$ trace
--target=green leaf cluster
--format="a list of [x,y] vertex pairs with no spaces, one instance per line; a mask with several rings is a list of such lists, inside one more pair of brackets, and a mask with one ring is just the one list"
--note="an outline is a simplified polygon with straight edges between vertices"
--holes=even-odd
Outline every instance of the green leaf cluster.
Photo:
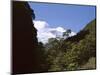
[[[57,38],[53,38],[49,39],[49,41],[45,46],[46,52],[47,50],[46,55],[46,59],[48,66],[48,71],[60,71],[75,70],[82,69],[83,65],[84,65],[89,62],[90,63],[92,63],[88,60],[94,57],[95,59],[96,57],[96,19],[87,24],[85,28],[78,33],[77,34],[77,35],[71,37],[68,37],[70,33],[71,33],[71,30],[66,31],[64,34],[64,36],[66,36],[69,38],[63,39],[65,38],[62,38],[58,40]],[[87,69],[90,67],[88,66],[87,66],[83,69]],[[95,67],[91,67],[91,69],[93,68]],[[92,62],[95,61],[94,59]],[[94,63],[93,65],[95,65]]]

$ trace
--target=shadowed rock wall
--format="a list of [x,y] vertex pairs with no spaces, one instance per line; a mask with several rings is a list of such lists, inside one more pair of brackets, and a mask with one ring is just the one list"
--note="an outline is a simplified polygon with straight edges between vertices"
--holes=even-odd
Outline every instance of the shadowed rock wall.
[[12,15],[13,13],[12,18],[12,38],[13,36],[12,40],[13,38],[12,43],[12,73],[15,74],[22,74],[27,73],[40,72],[41,68],[40,67],[40,57],[38,53],[39,52],[37,48],[38,47],[37,44],[38,44],[36,36],[37,35],[37,31],[34,27],[32,21],[32,16],[34,20],[35,17],[34,12],[33,13],[29,6],[27,2],[25,2],[13,1],[12,4]]

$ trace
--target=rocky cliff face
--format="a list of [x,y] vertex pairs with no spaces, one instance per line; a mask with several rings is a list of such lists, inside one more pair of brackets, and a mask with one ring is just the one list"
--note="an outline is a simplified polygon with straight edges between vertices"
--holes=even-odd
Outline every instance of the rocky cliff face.
[[12,4],[12,15],[13,13],[12,18],[12,40],[13,38],[12,43],[12,65],[13,63],[12,68],[12,73],[15,74],[21,74],[28,73],[39,72],[41,68],[40,67],[40,58],[38,52],[39,52],[37,48],[39,46],[37,46],[38,44],[36,36],[37,36],[37,31],[34,27],[33,23],[32,22],[32,18],[35,19],[35,15],[33,11],[30,8],[27,2],[25,2],[13,1]]

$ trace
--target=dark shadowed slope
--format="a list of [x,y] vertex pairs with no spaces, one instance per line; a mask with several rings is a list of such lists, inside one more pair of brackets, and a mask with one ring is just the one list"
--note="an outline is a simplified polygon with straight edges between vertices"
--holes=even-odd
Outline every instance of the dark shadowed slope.
[[12,8],[13,8],[12,11],[12,36],[13,34],[12,38],[13,36],[12,45],[13,45],[12,48],[12,58],[13,56],[12,65],[13,63],[12,68],[12,73],[15,74],[20,74],[29,73],[36,72],[40,72],[41,67],[40,66],[40,59],[39,52],[37,48],[37,43],[38,45],[37,39],[36,37],[37,33],[36,29],[33,27],[32,18],[32,17],[35,18],[34,11],[32,14],[32,11],[29,6],[27,2],[15,1],[13,1],[12,4],[13,5]]

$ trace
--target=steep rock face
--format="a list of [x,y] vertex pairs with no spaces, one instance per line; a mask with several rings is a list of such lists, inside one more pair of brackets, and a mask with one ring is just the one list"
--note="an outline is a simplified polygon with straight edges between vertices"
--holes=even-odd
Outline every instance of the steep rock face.
[[27,2],[25,2],[13,1],[12,4],[12,12],[13,10],[12,15],[13,13],[12,18],[12,40],[13,38],[12,43],[12,73],[15,74],[22,74],[26,73],[39,72],[40,70],[40,59],[37,48],[39,46],[37,46],[38,44],[36,36],[37,36],[37,31],[34,27],[32,21],[32,16],[34,20],[35,16],[33,11],[33,14],[32,11],[29,6]]

